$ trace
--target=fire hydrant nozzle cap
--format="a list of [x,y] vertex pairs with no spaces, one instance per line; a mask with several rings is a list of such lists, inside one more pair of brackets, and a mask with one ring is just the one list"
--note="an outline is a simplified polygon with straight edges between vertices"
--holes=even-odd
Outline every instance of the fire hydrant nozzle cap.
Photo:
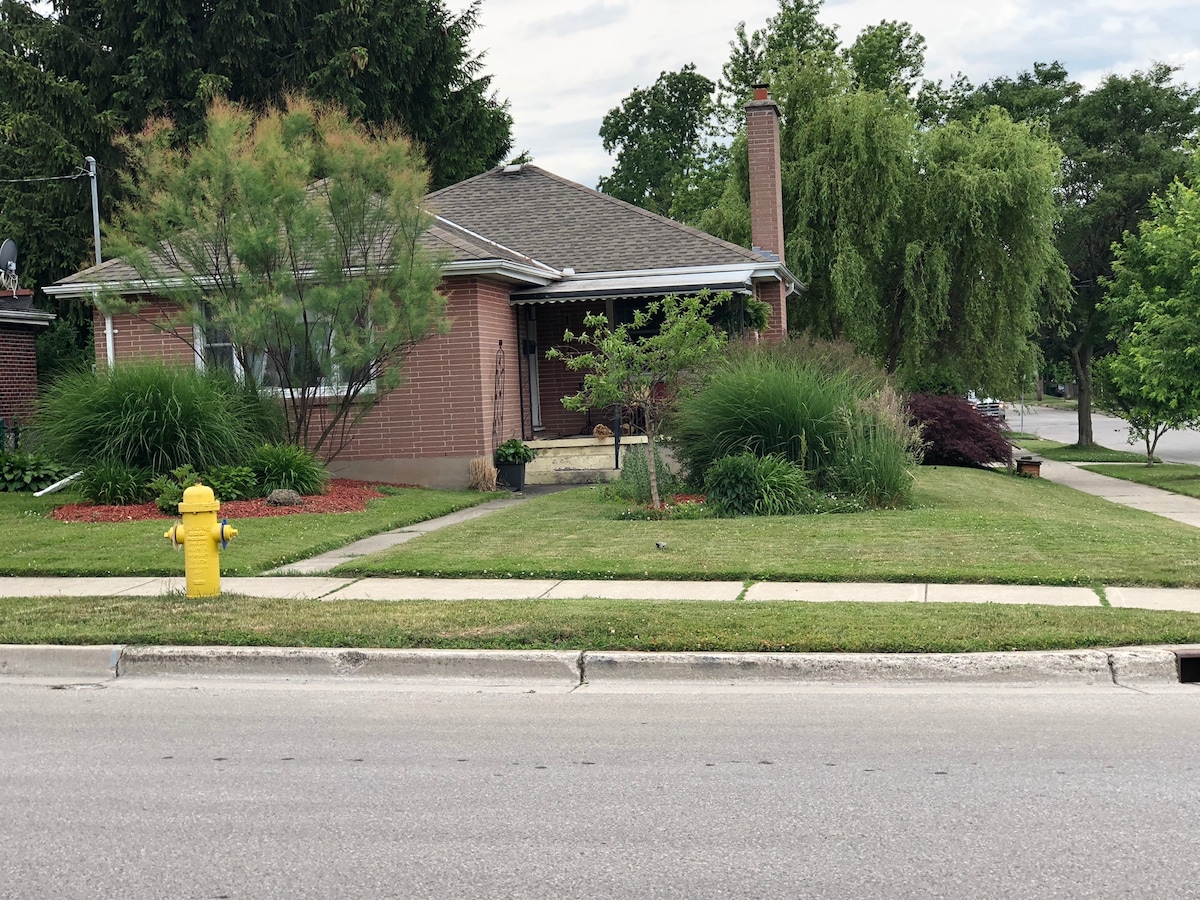
[[212,488],[199,484],[188,488],[184,491],[183,500],[178,504],[179,512],[184,513],[218,511],[221,505],[216,499]]

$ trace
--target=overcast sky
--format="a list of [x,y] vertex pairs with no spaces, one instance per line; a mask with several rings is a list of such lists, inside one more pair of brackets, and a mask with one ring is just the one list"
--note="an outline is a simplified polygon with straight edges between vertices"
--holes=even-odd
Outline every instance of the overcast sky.
[[[603,116],[633,89],[650,85],[663,70],[676,70],[690,62],[714,82],[718,78],[738,22],[744,20],[752,32],[779,8],[776,0],[568,0],[483,0],[480,26],[474,34],[473,48],[486,52],[485,67],[499,96],[509,100],[514,121],[514,153],[528,148],[538,165],[594,188],[598,178],[612,170],[612,162],[603,151],[598,133]],[[862,28],[888,18],[908,21],[927,39],[926,76],[947,81],[960,71],[975,83],[1029,69],[1035,61],[1061,61],[1073,78],[1092,88],[1108,73],[1128,74],[1157,60],[1182,67],[1175,80],[1200,83],[1200,11],[1195,0],[967,0],[946,3],[941,0],[826,0],[821,19],[837,26],[843,43],[849,44]],[[466,7],[464,0],[448,0],[452,10]]]

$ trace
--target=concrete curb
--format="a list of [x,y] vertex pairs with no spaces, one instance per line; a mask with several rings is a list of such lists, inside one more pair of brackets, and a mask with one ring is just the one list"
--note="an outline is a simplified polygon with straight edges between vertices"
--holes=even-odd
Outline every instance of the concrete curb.
[[459,650],[419,650],[213,647],[0,645],[0,675],[71,679],[148,678],[379,679],[407,682],[503,685],[543,685],[569,688],[637,683],[774,684],[1033,684],[1037,683],[1136,686],[1180,683],[1180,668],[1174,651],[1163,648],[1120,648],[1109,650],[1044,651],[949,654],[691,653]]
[[102,645],[80,646],[52,645],[0,645],[0,676],[103,679],[116,677],[118,663],[125,645]]
[[[1106,651],[1067,651],[953,654],[835,654],[697,653],[585,653],[585,679],[590,684],[637,681],[700,681],[713,683],[794,682],[821,683],[842,682],[865,683],[992,683],[1073,682],[1086,684],[1113,683],[1113,677]],[[1141,676],[1147,679],[1151,676],[1148,668]]]
[[118,676],[133,677],[374,678],[394,680],[448,680],[496,683],[531,683],[575,686],[579,684],[579,652],[554,651],[413,650],[310,648],[168,647],[128,647],[120,657]]

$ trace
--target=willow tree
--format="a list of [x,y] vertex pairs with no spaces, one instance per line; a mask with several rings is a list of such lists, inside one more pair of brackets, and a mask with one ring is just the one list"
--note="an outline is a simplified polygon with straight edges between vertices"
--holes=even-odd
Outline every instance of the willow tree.
[[[789,327],[821,337],[848,340],[880,361],[909,387],[924,390],[984,389],[994,393],[1012,389],[1037,350],[1031,338],[1042,316],[1066,299],[1069,281],[1054,240],[1056,186],[1062,152],[1039,127],[1014,122],[1000,110],[990,110],[969,121],[923,125],[906,90],[862,90],[858,76],[842,55],[820,51],[799,57],[795,65],[775,72],[783,115],[782,136],[785,258],[809,291],[789,305]],[[738,229],[747,221],[748,174],[739,160],[721,206],[705,222],[729,239],[747,239]]]
[[[420,245],[431,219],[419,206],[427,185],[427,172],[409,140],[392,129],[369,130],[336,107],[293,99],[287,107],[257,115],[237,104],[216,102],[208,112],[202,141],[180,151],[170,122],[158,121],[124,140],[131,170],[110,246],[138,270],[139,280],[127,286],[138,296],[164,298],[177,313],[162,325],[176,334],[201,335],[194,349],[207,366],[228,366],[255,388],[275,393],[287,409],[289,440],[332,457],[346,445],[351,429],[381,398],[401,384],[403,362],[416,345],[443,326],[444,298],[439,294],[440,266]],[[145,301],[100,300],[105,309],[138,312]],[[147,320],[158,325],[163,307],[154,305]]]

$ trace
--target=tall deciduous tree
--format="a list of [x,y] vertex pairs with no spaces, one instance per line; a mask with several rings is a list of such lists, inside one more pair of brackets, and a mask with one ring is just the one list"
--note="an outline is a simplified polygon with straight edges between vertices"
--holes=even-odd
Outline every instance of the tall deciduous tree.
[[1174,69],[1161,64],[1130,75],[1111,75],[1090,92],[1071,80],[1060,63],[1040,64],[1014,78],[998,78],[965,95],[951,114],[968,119],[990,104],[1004,107],[1014,118],[1044,121],[1064,152],[1063,181],[1058,193],[1061,222],[1058,232],[1059,251],[1069,267],[1073,293],[1063,318],[1047,336],[1070,358],[1079,389],[1078,443],[1092,444],[1092,362],[1108,331],[1101,304],[1103,279],[1112,275],[1113,245],[1147,213],[1149,198],[1186,170],[1190,153],[1186,146],[1200,124],[1200,91],[1173,82]]
[[1106,295],[1100,310],[1109,323],[1117,352],[1097,361],[1102,390],[1098,392],[1099,404],[1124,417],[1130,424],[1131,436],[1143,440],[1151,459],[1159,437],[1169,429],[1195,426],[1200,418],[1200,242],[1200,162],[1193,161],[1191,184],[1175,180],[1162,195],[1150,199],[1150,216],[1114,247],[1113,276],[1104,283]]
[[[92,222],[88,179],[83,174],[84,156],[96,156],[102,166],[113,163],[118,154],[108,146],[116,116],[97,108],[84,83],[62,76],[52,67],[56,57],[67,49],[57,46],[63,35],[53,23],[19,0],[0,0],[0,145],[0,237],[15,239],[21,247],[20,275],[23,286],[37,287],[70,273],[91,257]],[[90,335],[91,314],[72,304],[62,303],[51,307],[69,327],[80,326]]]
[[779,11],[768,19],[763,27],[748,34],[744,20],[737,26],[734,40],[730,42],[730,57],[724,65],[719,85],[722,101],[722,116],[735,132],[742,122],[744,104],[753,97],[753,85],[766,82],[775,83],[777,73],[792,68],[801,57],[833,54],[839,46],[836,27],[824,24],[818,19],[823,0],[779,0]]
[[600,130],[604,151],[617,154],[613,173],[600,179],[598,187],[600,191],[662,215],[670,215],[677,192],[684,189],[704,167],[711,144],[714,82],[697,73],[692,63],[675,72],[663,72],[649,88],[637,88],[605,116]]
[[920,128],[910,106],[889,101],[883,93],[854,91],[830,95],[804,112],[799,127],[786,127],[785,223],[788,261],[810,288],[795,306],[793,325],[822,336],[849,339],[900,376],[907,385],[928,390],[958,390],[975,385],[996,392],[1011,388],[1032,354],[1031,338],[1046,300],[1065,294],[1065,272],[1054,245],[1054,189],[1058,164],[1057,148],[1043,135],[996,112],[969,123]]
[[184,137],[194,137],[202,126],[209,101],[220,95],[258,109],[280,104],[286,94],[301,93],[338,104],[368,124],[397,125],[425,148],[434,188],[461,180],[498,163],[511,147],[511,121],[506,106],[491,93],[490,76],[482,74],[482,57],[470,51],[469,40],[478,23],[478,1],[454,15],[442,0],[382,0],[370,3],[347,3],[342,0],[238,0],[216,4],[198,0],[54,0],[57,22],[71,48],[50,60],[53,71],[87,85],[99,108],[116,109],[124,128],[137,130],[150,115],[170,117]]
[[[297,100],[258,116],[238,105],[216,101],[205,122],[204,138],[188,150],[180,150],[169,122],[158,120],[125,141],[132,167],[112,246],[138,269],[146,291],[176,302],[181,321],[208,335],[201,349],[207,365],[218,365],[218,346],[236,357],[236,369],[254,385],[277,389],[288,411],[289,439],[331,457],[344,447],[350,429],[373,405],[401,382],[403,361],[416,344],[441,327],[440,266],[423,252],[418,241],[430,222],[419,206],[426,189],[425,169],[407,139],[393,129],[371,132],[335,107]],[[110,308],[122,308],[118,299],[107,298]]]

